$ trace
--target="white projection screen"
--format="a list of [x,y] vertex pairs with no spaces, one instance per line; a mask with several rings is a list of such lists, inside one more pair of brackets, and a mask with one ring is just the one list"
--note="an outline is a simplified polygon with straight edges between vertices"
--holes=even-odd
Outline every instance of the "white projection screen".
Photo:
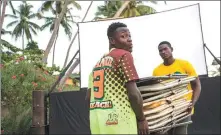
[[161,63],[162,63],[162,59],[159,55],[158,48],[158,44],[162,41],[169,41],[174,49],[173,54],[175,58],[185,59],[192,63],[198,75],[207,75],[207,71],[204,48],[203,44],[203,38],[202,34],[200,17],[199,4],[195,4],[197,5],[193,5],[172,10],[162,12],[154,14],[137,17],[122,19],[93,22],[78,23],[79,31],[80,55],[81,88],[88,87],[88,77],[91,72],[93,67],[96,63],[103,55],[109,51],[109,44],[107,36],[107,29],[110,24],[114,22],[120,22],[125,23],[128,27],[131,33],[133,42],[133,50],[132,54],[134,58],[134,63],[136,67],[139,77],[142,78],[152,76],[153,69]]

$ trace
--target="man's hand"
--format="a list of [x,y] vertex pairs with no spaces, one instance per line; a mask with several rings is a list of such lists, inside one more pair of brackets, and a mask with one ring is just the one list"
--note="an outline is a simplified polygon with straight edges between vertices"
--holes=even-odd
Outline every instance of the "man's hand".
[[138,123],[138,133],[141,135],[145,135],[149,134],[149,130],[147,121],[145,120],[142,121],[138,121],[137,125]]

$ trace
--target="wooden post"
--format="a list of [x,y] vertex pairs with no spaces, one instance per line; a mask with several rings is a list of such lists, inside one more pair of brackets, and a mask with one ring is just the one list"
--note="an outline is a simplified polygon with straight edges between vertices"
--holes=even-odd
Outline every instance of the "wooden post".
[[32,108],[33,112],[31,113],[33,114],[32,117],[32,128],[31,133],[34,134],[39,134],[43,135],[46,134],[47,120],[47,109],[46,102],[47,104],[46,99],[45,92],[42,90],[40,90],[36,91],[38,90],[32,92]]

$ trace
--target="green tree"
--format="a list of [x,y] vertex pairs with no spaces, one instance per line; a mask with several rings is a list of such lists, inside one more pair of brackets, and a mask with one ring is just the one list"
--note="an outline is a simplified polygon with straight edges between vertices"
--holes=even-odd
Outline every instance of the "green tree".
[[[72,30],[71,23],[74,24],[75,22],[73,21],[73,17],[78,17],[76,16],[67,15],[65,14],[62,19],[59,26],[60,28],[60,24],[63,28],[65,33],[68,37],[70,41],[72,34]],[[52,12],[53,16],[54,17],[46,17],[41,15],[40,18],[43,18],[45,20],[45,24],[41,27],[42,29],[43,30],[49,27],[50,27],[50,31],[51,33],[54,29],[56,19],[58,19],[59,14],[60,10],[56,12],[56,8],[54,10],[52,6],[50,10],[55,11],[55,12]],[[58,37],[59,32],[59,28],[58,27],[57,34],[53,45],[53,47],[54,45],[53,50],[52,65],[54,65],[55,51],[56,46],[56,42]],[[72,9],[67,9],[67,11],[69,11]]]
[[16,41],[19,37],[22,37],[22,48],[24,51],[24,38],[26,35],[26,39],[29,41],[30,39],[32,42],[32,32],[34,35],[38,35],[37,34],[36,30],[41,30],[41,27],[35,23],[30,20],[34,19],[36,16],[37,15],[30,10],[34,7],[33,6],[25,2],[23,2],[19,7],[19,8],[17,11],[15,8],[16,15],[7,14],[4,16],[9,17],[15,19],[15,20],[11,22],[7,25],[7,29],[9,27],[15,26],[12,32],[12,36],[15,37]]
[[[72,16],[64,16],[61,21],[59,26],[60,27],[60,25],[62,26],[66,35],[67,35],[70,41],[72,34],[72,28],[70,24],[70,23],[74,24],[75,23],[72,18]],[[43,17],[45,20],[45,24],[41,27],[43,30],[49,27],[50,27],[50,31],[51,33],[54,29],[54,25],[55,27],[54,23],[58,16],[55,15],[54,17]],[[54,65],[55,52],[56,44],[56,43],[58,36],[60,28],[59,28],[58,27],[57,33],[53,46],[54,46],[53,50],[52,65]]]
[[[124,17],[125,18],[129,17],[133,17],[142,15],[154,13],[156,10],[153,8],[149,6],[145,5],[144,4],[142,1],[136,1],[132,0],[128,5],[123,11],[120,15],[120,17]],[[116,1],[105,1],[103,6],[98,6],[97,11],[95,14],[95,20],[98,19],[108,18],[112,18],[121,7],[123,5],[123,1],[118,0]],[[149,1],[155,4],[157,4],[157,2],[155,1]]]
[[3,0],[5,1],[0,1],[0,32],[1,30],[0,37],[0,42],[1,40],[2,31],[3,21],[4,23],[5,14],[6,6],[9,4],[12,11],[14,15],[16,14],[15,10],[11,1],[9,1]]
[[[42,15],[44,12],[49,11],[50,11],[54,14],[60,14],[64,5],[64,2],[62,1],[45,1],[39,9],[38,13],[40,14],[38,15]],[[71,2],[67,4],[69,5],[73,5],[73,7],[79,10],[81,10],[81,6],[74,0],[68,0]],[[71,10],[67,10],[68,11],[64,14],[68,13],[71,17],[72,15],[70,11]]]
[[54,26],[53,32],[46,49],[42,61],[46,63],[47,61],[48,56],[51,49],[56,41],[58,34],[59,26],[61,23],[63,19],[63,17],[67,16],[68,13],[70,17],[71,16],[72,21],[74,22],[72,17],[73,17],[70,11],[70,9],[68,9],[68,5],[72,5],[76,8],[80,10],[81,8],[81,7],[78,3],[73,0],[68,0],[70,1],[50,1],[44,2],[40,8],[38,13],[38,17],[40,18],[42,17],[44,12],[47,11],[51,10],[54,15],[55,13],[56,17],[53,28]]
[[[16,52],[20,51],[22,50],[18,48],[13,45],[7,41],[3,39],[2,38],[0,43],[1,43],[0,49],[2,50],[1,55],[1,60],[2,64],[6,64],[4,63],[11,61]],[[2,35],[11,34],[11,32],[9,31],[4,30],[6,29],[2,29],[1,32]]]

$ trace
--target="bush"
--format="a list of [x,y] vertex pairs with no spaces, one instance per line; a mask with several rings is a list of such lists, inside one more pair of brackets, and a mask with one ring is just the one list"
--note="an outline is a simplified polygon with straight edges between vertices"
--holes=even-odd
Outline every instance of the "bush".
[[29,106],[23,107],[19,105],[17,106],[13,106],[15,107],[10,108],[10,112],[9,113],[6,117],[2,118],[2,129],[4,129],[4,134],[19,134],[26,135],[30,134],[30,129],[32,122],[31,112],[31,108]]
[[55,81],[55,77],[49,74],[47,70],[40,68],[36,66],[32,63],[27,60],[24,59],[24,57],[19,57],[14,61],[2,67],[2,96],[2,105],[7,105],[5,106],[10,107],[18,104],[23,105],[30,105],[32,96],[31,97],[32,91],[33,90],[48,90]]
[[32,62],[28,59],[23,59],[25,58],[20,56],[18,57],[4,65],[1,65],[2,77],[1,81],[2,95],[2,107],[7,108],[8,111],[5,117],[2,118],[2,126],[6,134],[29,134],[31,124],[32,116],[31,118],[32,92],[34,90],[43,90],[47,91],[55,81],[57,79],[49,73],[48,72],[45,68],[41,68],[38,66],[33,62]]

